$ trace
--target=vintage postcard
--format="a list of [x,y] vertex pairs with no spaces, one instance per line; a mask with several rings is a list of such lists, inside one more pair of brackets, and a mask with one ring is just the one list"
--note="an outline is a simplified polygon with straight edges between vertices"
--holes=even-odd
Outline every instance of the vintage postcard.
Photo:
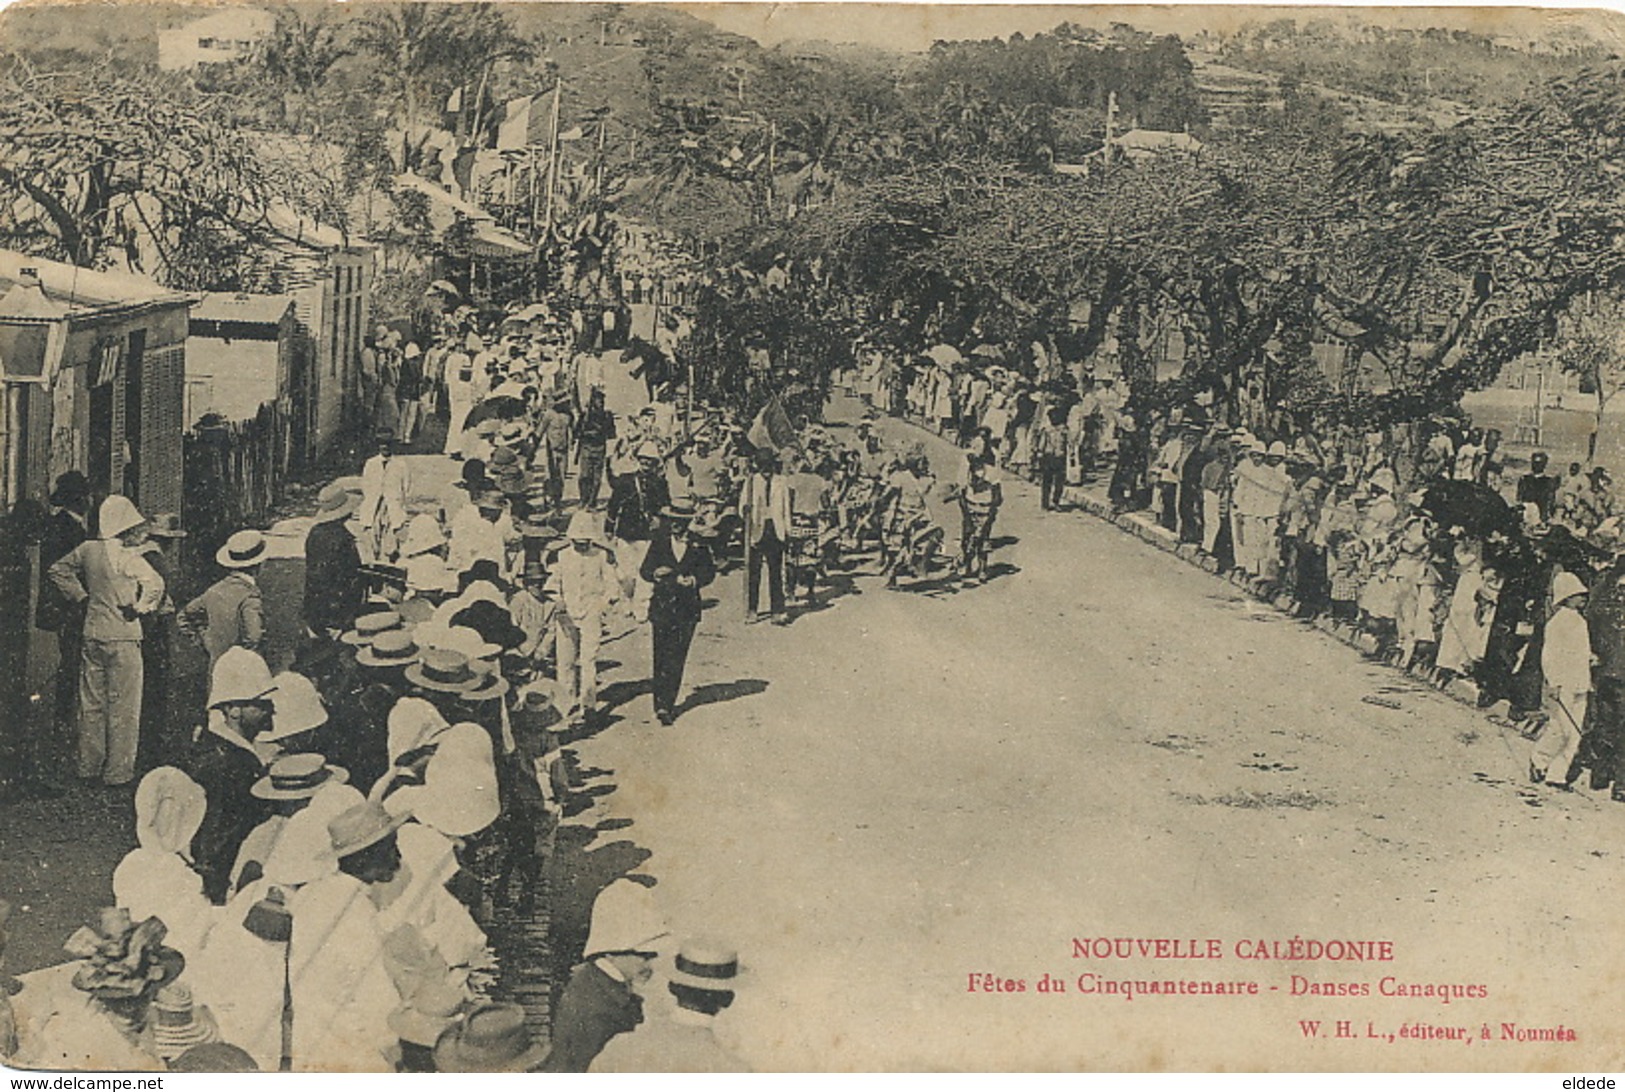
[[642,3],[18,3],[0,15],[0,1061],[13,1070],[188,1072],[1611,1071],[1625,1064],[1619,997],[1625,944],[1625,492],[1625,155],[1625,21],[1610,12],[1553,9]]

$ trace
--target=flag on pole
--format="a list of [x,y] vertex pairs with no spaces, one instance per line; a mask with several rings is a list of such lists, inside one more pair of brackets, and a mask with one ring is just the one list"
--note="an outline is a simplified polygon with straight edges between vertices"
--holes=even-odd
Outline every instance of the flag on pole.
[[496,146],[498,150],[518,150],[528,147],[535,96],[525,96],[508,102],[504,106],[502,119],[499,123]]
[[798,447],[796,432],[778,396],[774,394],[760,411],[747,433],[747,440],[757,449],[777,452]]

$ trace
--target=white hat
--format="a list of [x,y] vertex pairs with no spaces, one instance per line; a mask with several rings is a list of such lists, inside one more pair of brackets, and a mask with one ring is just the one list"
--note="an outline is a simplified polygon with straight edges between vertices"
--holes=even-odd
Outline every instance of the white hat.
[[1284,459],[1288,456],[1288,450],[1284,442],[1278,440],[1271,444],[1268,448],[1266,453],[1268,457],[1276,457]]
[[625,952],[648,952],[656,949],[655,942],[670,935],[670,929],[657,906],[651,889],[630,879],[622,878],[613,882],[600,893],[594,903],[589,934],[583,953],[585,959],[595,955]]
[[230,569],[245,569],[261,563],[265,558],[267,551],[267,542],[262,532],[251,529],[245,529],[232,534],[217,552],[215,558],[218,565]]
[[1587,594],[1587,590],[1583,582],[1575,575],[1565,570],[1558,573],[1554,579],[1552,591],[1552,599],[1554,604],[1559,604],[1570,597]]
[[596,544],[600,542],[599,517],[586,510],[580,510],[573,515],[567,527],[566,538],[572,541],[586,541]]
[[212,708],[223,703],[253,701],[265,698],[275,689],[276,685],[263,658],[259,654],[240,646],[232,646],[223,653],[213,668],[208,704]]
[[115,494],[107,497],[100,506],[98,518],[99,535],[105,539],[114,538],[145,523],[145,519],[133,503],[125,496]]
[[135,826],[138,843],[142,848],[190,856],[190,847],[207,811],[207,798],[204,789],[179,768],[162,766],[149,771],[139,783],[134,798]]
[[275,688],[270,695],[273,706],[273,726],[259,737],[261,742],[270,742],[287,738],[312,730],[328,722],[328,714],[321,697],[313,683],[303,675],[290,671],[275,676],[272,683]]
[[448,723],[436,707],[426,699],[415,696],[406,696],[398,700],[389,712],[387,719],[387,752],[392,764],[405,754],[425,745],[447,730]]
[[407,815],[451,837],[464,837],[476,834],[490,826],[500,814],[500,803],[490,734],[484,728],[471,722],[463,722],[449,728],[439,737],[435,752],[425,769],[423,786],[399,790],[384,801],[387,809],[398,817]]
[[328,824],[336,817],[365,802],[365,798],[351,785],[335,780],[323,785],[304,808],[288,818],[264,864],[264,879],[272,884],[293,885],[312,882],[337,872],[337,860],[331,856],[332,842]]

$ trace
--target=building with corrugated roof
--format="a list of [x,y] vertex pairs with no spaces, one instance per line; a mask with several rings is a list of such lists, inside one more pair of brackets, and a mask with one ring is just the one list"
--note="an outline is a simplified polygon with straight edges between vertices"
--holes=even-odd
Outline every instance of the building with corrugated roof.
[[96,271],[0,249],[0,503],[8,510],[24,498],[43,503],[55,478],[70,469],[84,472],[97,494],[125,493],[148,515],[180,512],[182,491],[185,361],[189,311],[196,298],[131,274]]

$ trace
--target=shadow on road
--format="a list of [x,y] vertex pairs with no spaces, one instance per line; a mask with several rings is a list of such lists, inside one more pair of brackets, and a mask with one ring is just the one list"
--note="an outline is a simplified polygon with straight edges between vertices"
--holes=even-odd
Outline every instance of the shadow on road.
[[680,704],[679,713],[686,713],[703,706],[761,694],[767,690],[769,683],[764,679],[748,678],[725,683],[705,684],[694,689],[687,698]]

